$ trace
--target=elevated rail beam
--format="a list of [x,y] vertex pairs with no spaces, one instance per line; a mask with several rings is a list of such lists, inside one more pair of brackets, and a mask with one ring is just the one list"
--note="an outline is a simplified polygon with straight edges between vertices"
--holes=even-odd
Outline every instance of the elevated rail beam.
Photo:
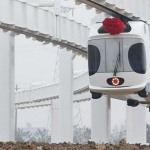
[[[59,93],[58,88],[59,90],[59,84],[57,83],[58,84],[54,84],[43,87],[37,88],[30,90],[26,90],[18,92],[15,93],[15,107],[16,109],[20,109],[34,107],[38,107],[51,105],[51,101],[59,99]],[[87,101],[91,99],[91,95],[89,91],[88,80],[88,74],[87,72],[75,78],[74,79],[74,85],[73,89],[74,97],[73,96],[74,103],[76,102]]]
[[86,4],[86,8],[89,10],[90,9],[95,8],[97,13],[105,12],[106,13],[114,17],[123,17],[131,21],[132,20],[141,20],[150,24],[150,5],[150,1],[148,0],[140,1],[142,0],[114,0],[116,1],[110,0],[75,0],[76,5],[79,5],[83,3]]
[[78,22],[77,22],[71,18],[64,17],[59,15],[58,12],[52,11],[51,11],[47,8],[39,7],[38,4],[28,3],[26,1],[22,0],[2,0],[1,3],[4,4],[0,6],[0,28],[2,28],[4,32],[6,32],[11,31],[13,35],[16,35],[23,34],[28,38],[32,37],[34,41],[35,40],[42,42],[44,42],[44,44],[52,43],[55,45],[60,45],[61,48],[67,48],[68,51],[71,50],[78,55],[83,55],[81,56],[86,57],[87,48],[87,44],[89,29],[89,27]]

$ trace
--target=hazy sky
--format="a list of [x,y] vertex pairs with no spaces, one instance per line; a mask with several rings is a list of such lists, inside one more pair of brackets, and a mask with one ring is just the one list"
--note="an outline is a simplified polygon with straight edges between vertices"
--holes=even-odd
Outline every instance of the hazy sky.
[[[18,86],[19,88],[24,89],[29,87],[31,83],[46,81],[48,83],[52,83],[53,81],[55,64],[56,58],[57,48],[52,46],[51,44],[47,45],[42,45],[40,42],[34,41],[30,38],[31,39],[26,39],[25,36],[21,35],[15,38],[15,82]],[[21,110],[18,110],[18,127],[26,127],[27,122],[31,123],[33,127],[46,127],[47,125],[49,107],[42,107],[38,108],[33,108]],[[112,117],[111,121],[112,125],[119,124],[125,121],[126,115],[126,102],[116,100],[112,100]],[[85,10],[85,6],[83,4],[82,6],[76,7],[76,9],[74,13],[75,17],[75,19],[81,21],[82,23],[90,25],[90,19],[95,15],[95,11],[94,10],[88,11]],[[90,127],[91,125],[91,108],[90,101],[86,102],[82,102],[80,103],[82,119],[83,125]],[[79,70],[83,70],[87,69],[87,61],[78,56],[77,56],[74,61],[74,69],[75,71]],[[150,122],[150,116],[147,109],[147,121]],[[70,5],[72,6],[74,1],[70,1]]]

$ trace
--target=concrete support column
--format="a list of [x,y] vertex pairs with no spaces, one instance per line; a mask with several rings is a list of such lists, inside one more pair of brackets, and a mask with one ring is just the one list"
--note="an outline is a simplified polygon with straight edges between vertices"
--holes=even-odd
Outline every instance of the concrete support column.
[[145,144],[146,142],[146,108],[142,106],[132,107],[127,106],[126,115],[126,134],[127,142],[132,144],[137,143],[141,143]]
[[17,138],[17,109],[15,109],[15,142]]
[[72,52],[62,51],[61,53],[60,51],[59,66],[59,91],[60,109],[60,129],[60,142],[65,142],[63,141],[69,142],[73,142],[73,64],[74,54],[73,56]]
[[59,139],[60,138],[59,135],[59,99],[55,99],[57,100],[53,100],[51,104],[51,143],[59,143],[60,142]]
[[103,96],[99,99],[92,99],[91,102],[91,140],[97,143],[102,143],[102,142],[106,143],[110,142],[109,141],[111,130],[111,104],[109,96]]
[[0,128],[0,141],[14,141],[15,137],[15,128],[14,123],[15,125],[14,112],[14,37],[7,33],[3,33],[3,32],[0,28],[0,121],[1,119]]

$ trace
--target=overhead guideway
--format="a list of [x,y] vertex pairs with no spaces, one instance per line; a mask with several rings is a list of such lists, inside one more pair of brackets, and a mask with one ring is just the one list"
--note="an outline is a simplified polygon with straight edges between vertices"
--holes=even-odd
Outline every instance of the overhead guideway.
[[[30,108],[37,107],[46,106],[51,105],[51,101],[59,99],[59,84],[57,83],[55,84],[53,84],[37,88],[27,90],[16,92],[15,93],[15,108],[18,109]],[[91,99],[91,95],[89,91],[89,89],[88,82],[89,84],[88,76],[88,72],[86,72],[75,78],[74,77],[73,84],[73,92],[74,96],[73,97],[73,101],[76,102],[86,101]]]
[[141,20],[150,24],[150,5],[150,1],[148,0],[113,0],[115,1],[111,0],[75,0],[76,5],[79,5],[83,3],[86,4],[86,8],[88,9],[95,8],[97,13],[104,12],[114,17],[119,17],[117,18],[123,17],[127,18],[129,20]]
[[49,8],[39,7],[38,4],[28,3],[24,0],[3,0],[0,2],[4,4],[0,6],[0,28],[2,28],[4,32],[12,31],[12,33],[15,37],[15,35],[23,34],[28,38],[32,37],[34,39],[32,40],[37,40],[46,44],[51,43],[55,45],[60,45],[62,49],[63,48],[67,48],[67,50],[71,50],[78,54],[83,56],[86,57],[87,53],[87,42],[89,31],[89,27],[73,20],[73,19],[62,16],[60,16],[57,12],[53,11],[50,11]]
[[[87,40],[89,32],[89,27],[73,20],[60,15],[59,16],[57,12],[53,12],[46,8],[42,8],[35,4],[28,3],[24,0],[2,0],[3,6],[1,4],[0,19],[0,26],[5,32],[12,31],[13,35],[24,34],[28,38],[33,37],[34,40],[37,40],[45,43],[45,44],[49,43],[53,43],[55,45],[60,45],[63,49],[65,46],[68,50],[72,50],[77,53],[86,57],[87,55]],[[143,20],[149,23],[150,19],[149,15],[150,11],[148,8],[150,4],[149,0],[140,1],[132,0],[132,3],[128,0],[118,0],[114,3],[111,2],[111,0],[107,1],[103,0],[76,0],[76,4],[80,4],[83,3],[87,4],[88,9],[92,8],[96,8],[97,12],[105,12],[115,17],[120,16],[127,18],[129,20]]]

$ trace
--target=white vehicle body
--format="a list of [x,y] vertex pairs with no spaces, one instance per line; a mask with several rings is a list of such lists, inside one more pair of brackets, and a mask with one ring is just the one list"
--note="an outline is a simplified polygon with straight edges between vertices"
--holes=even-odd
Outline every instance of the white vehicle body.
[[[150,91],[150,85],[149,87],[150,79],[150,27],[143,22],[139,21],[128,21],[131,28],[131,32],[123,32],[117,35],[111,35],[108,33],[98,33],[98,29],[103,25],[101,23],[97,23],[92,26],[90,31],[88,43],[88,50],[89,72],[89,77],[90,83],[89,87],[91,92],[98,93],[106,94],[118,99],[124,100],[131,99],[135,99],[141,101],[150,101],[150,96],[142,97],[137,94],[138,92],[144,89],[149,93]],[[120,79],[122,83],[116,86],[111,85],[112,79],[116,77]],[[118,53],[120,54],[120,59],[118,67],[115,74],[114,71],[116,66]]]

